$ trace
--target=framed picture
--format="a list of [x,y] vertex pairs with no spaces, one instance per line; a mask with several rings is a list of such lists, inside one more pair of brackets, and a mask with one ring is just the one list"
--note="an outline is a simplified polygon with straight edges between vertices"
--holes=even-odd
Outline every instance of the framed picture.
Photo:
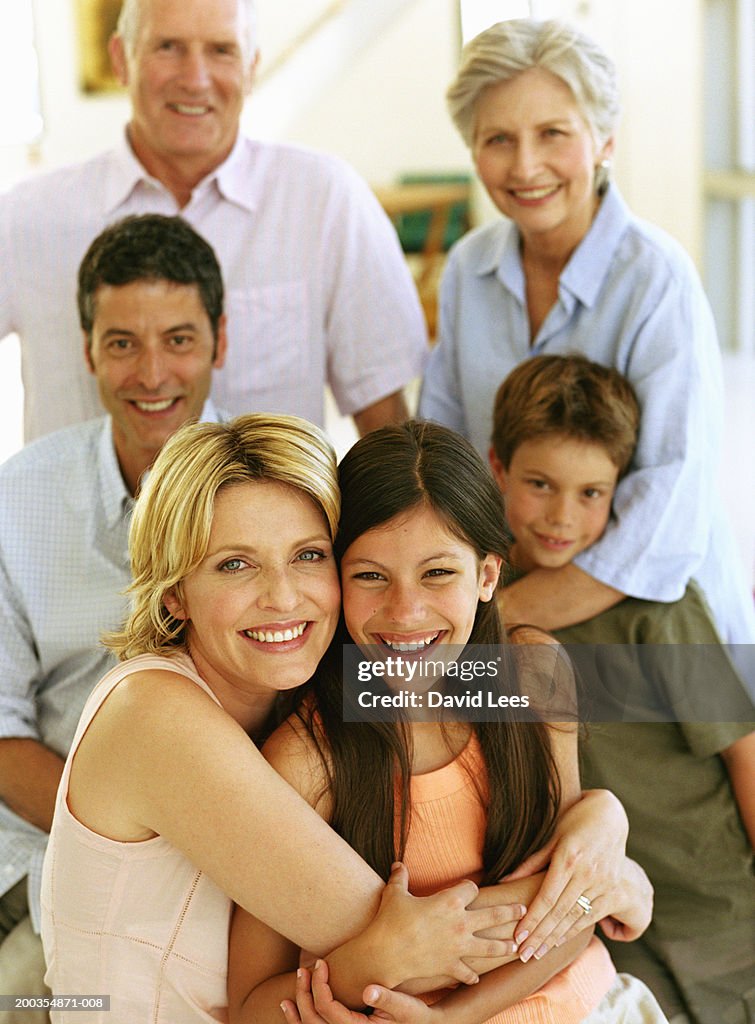
[[116,27],[122,4],[121,0],[76,0],[79,60],[79,78],[81,91],[91,94],[117,90],[120,86],[112,71],[107,50],[108,41]]

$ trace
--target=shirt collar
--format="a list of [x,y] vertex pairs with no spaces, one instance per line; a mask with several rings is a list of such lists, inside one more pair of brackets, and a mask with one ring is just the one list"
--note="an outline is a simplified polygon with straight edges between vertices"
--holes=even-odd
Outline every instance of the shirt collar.
[[109,528],[113,528],[129,510],[133,502],[133,498],[129,493],[122,476],[114,444],[111,418],[107,416],[103,421],[97,450],[98,470],[100,485],[100,493],[107,524]]
[[[123,479],[114,444],[111,417],[106,417],[103,421],[98,447],[98,469],[101,495],[107,524],[111,529],[130,509],[134,500],[127,488]],[[200,418],[201,422],[215,423],[226,422],[230,417],[218,412],[211,398],[207,398]]]
[[[631,215],[615,184],[611,184],[605,194],[589,229],[562,272],[559,283],[569,291],[586,307],[591,307],[595,302],[614,253],[620,242],[631,219]],[[496,272],[502,283],[521,303],[525,301],[525,281],[520,252],[520,235],[515,225],[511,224],[511,230],[491,233],[488,246],[481,252],[476,272],[481,276]]]
[[149,176],[144,168],[133,153],[125,129],[120,141],[111,154],[111,167],[104,184],[106,214],[113,214],[125,203],[134,191],[141,183],[148,184],[152,187],[164,188],[161,184]]
[[226,160],[213,172],[218,189],[223,197],[249,211],[254,211],[258,205],[259,190],[256,186],[256,177],[250,164],[249,158],[254,149],[254,145],[239,132],[233,148]]
[[[105,184],[105,203],[107,213],[112,214],[125,203],[137,188],[156,189],[167,193],[166,188],[160,181],[149,174],[134,153],[129,142],[125,128],[120,141],[113,151],[112,167]],[[197,184],[194,190],[195,194],[208,188],[216,188],[225,199],[251,211],[257,207],[254,184],[248,172],[246,153],[246,139],[239,133],[232,149],[225,161]]]
[[631,219],[629,210],[615,185],[610,185],[604,196],[589,230],[571,257],[560,277],[560,286],[566,288],[586,307],[591,308],[596,301],[615,253]]

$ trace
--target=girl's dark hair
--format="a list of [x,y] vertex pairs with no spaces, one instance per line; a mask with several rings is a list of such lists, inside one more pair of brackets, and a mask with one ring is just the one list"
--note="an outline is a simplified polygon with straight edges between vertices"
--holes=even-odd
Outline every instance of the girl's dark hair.
[[[338,466],[343,507],[335,547],[338,560],[360,535],[418,507],[431,507],[444,521],[450,531],[474,549],[479,559],[491,552],[505,557],[507,546],[501,498],[490,473],[473,446],[451,430],[430,422],[410,421],[400,426],[386,426],[359,440]],[[334,663],[319,675],[315,701],[299,711],[319,750],[326,772],[333,805],[331,824],[384,879],[389,876],[391,864],[404,854],[410,819],[411,733],[406,723],[344,722],[342,685],[334,660],[341,658],[341,644],[350,642],[342,622],[331,652]],[[512,722],[504,709],[496,721],[473,723],[487,768],[487,779],[474,780],[488,817],[483,853],[484,883],[495,882],[548,839],[557,818],[560,789],[546,728],[541,722]],[[517,671],[511,649],[507,647],[495,600],[479,602],[469,644],[500,645],[501,685],[510,693]]]

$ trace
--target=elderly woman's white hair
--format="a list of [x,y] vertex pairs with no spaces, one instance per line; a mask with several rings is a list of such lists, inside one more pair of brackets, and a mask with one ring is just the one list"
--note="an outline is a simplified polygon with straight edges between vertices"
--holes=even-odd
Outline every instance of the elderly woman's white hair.
[[[129,54],[133,54],[138,34],[142,0],[123,0],[122,6],[117,25],[117,32],[123,38],[126,49]],[[250,58],[254,55],[257,49],[257,32],[255,0],[238,0],[239,4],[245,9],[245,34],[246,56]]]
[[468,146],[473,147],[475,138],[477,100],[486,88],[510,80],[530,68],[541,68],[559,77],[570,88],[596,143],[601,146],[613,135],[619,112],[619,103],[615,67],[612,61],[595,42],[567,23],[559,20],[538,21],[530,19],[516,19],[497,23],[475,37],[463,48],[459,70],[446,95],[451,118]]

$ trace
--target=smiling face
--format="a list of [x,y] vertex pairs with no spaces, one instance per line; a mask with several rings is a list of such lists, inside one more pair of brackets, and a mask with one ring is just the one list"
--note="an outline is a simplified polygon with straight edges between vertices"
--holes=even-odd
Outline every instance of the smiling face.
[[440,516],[430,507],[420,506],[360,535],[346,550],[341,563],[344,615],[350,636],[358,645],[377,645],[385,653],[406,655],[432,650],[443,644],[465,645],[469,639],[479,601],[489,601],[494,594],[500,570],[500,557],[489,554],[480,562],[474,549],[450,531]]
[[525,245],[542,240],[569,253],[577,246],[588,230],[598,205],[594,182],[596,166],[612,152],[612,139],[598,147],[569,87],[554,74],[539,68],[530,68],[510,80],[492,86],[483,91],[477,103],[473,152],[478,172],[495,205],[519,227]]
[[[166,595],[165,604],[172,615],[187,622],[186,645],[199,671],[229,712],[248,705],[270,708],[276,692],[288,690],[306,682],[314,673],[334,633],[340,609],[340,592],[329,532],[324,515],[307,495],[295,488],[270,480],[234,484],[221,489],[216,498],[207,554],[196,569],[182,582],[179,593]],[[237,720],[248,718],[242,711]]]
[[566,436],[556,435],[525,441],[514,452],[507,470],[493,454],[491,458],[492,469],[504,498],[507,520],[516,543],[511,553],[512,564],[524,571],[540,568],[558,568],[565,565],[600,538],[609,519],[612,499],[618,477],[618,469],[601,445]]
[[147,170],[163,181],[167,170],[180,166],[182,176],[192,178],[194,184],[223,161],[234,145],[244,100],[251,87],[256,55],[246,52],[245,8],[236,0],[142,0],[134,49],[129,53],[121,37],[114,36],[110,46],[111,59],[118,78],[128,88],[132,106],[130,138],[134,151]]
[[143,472],[152,462],[168,437],[187,421],[199,419],[210,388],[212,369],[223,365],[226,345],[222,317],[216,339],[196,285],[181,285],[161,280],[149,281],[140,280],[121,286],[102,285],[94,296],[94,316],[91,337],[85,337],[85,354],[89,368],[96,378],[102,404],[112,418],[114,444],[125,481],[133,494]]

